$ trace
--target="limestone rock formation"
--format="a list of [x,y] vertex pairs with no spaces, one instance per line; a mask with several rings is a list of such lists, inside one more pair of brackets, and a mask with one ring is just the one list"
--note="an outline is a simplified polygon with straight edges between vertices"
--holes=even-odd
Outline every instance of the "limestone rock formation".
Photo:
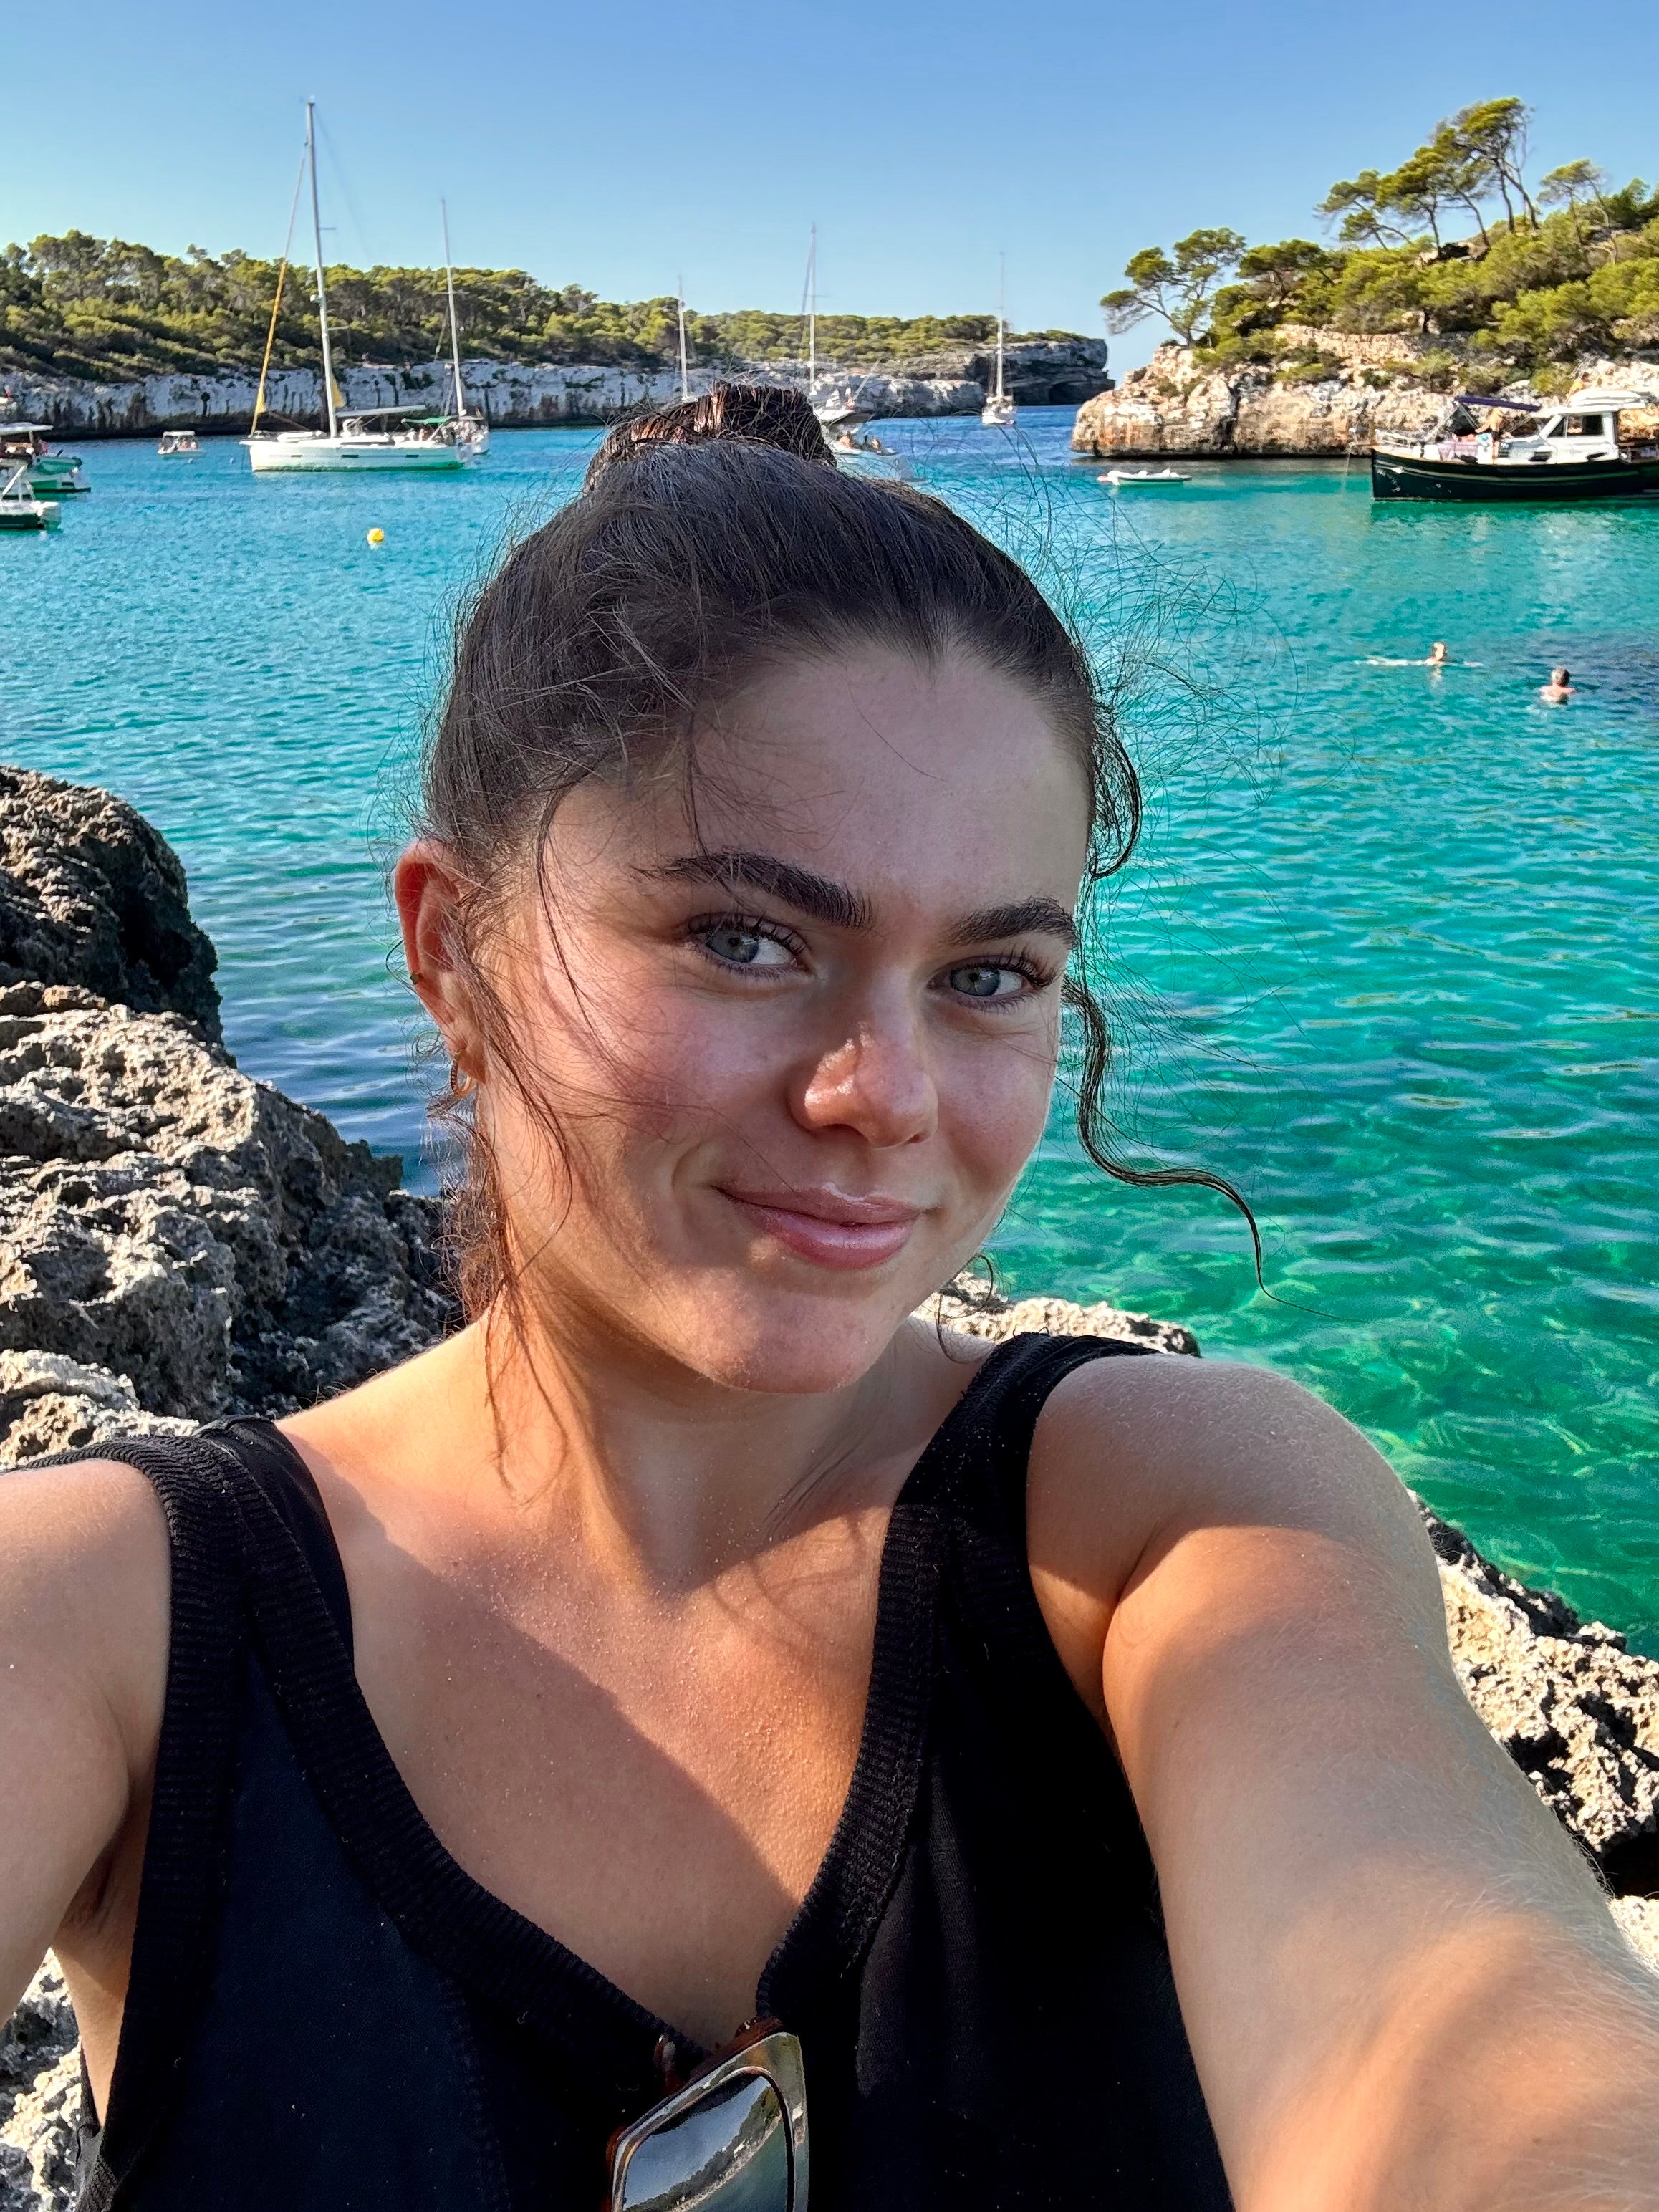
[[1160,347],[1149,364],[1126,375],[1115,389],[1088,401],[1079,410],[1072,441],[1073,449],[1103,458],[1128,455],[1335,457],[1365,452],[1378,434],[1418,437],[1435,428],[1445,415],[1445,399],[1419,384],[1372,386],[1358,370],[1336,369],[1317,380],[1287,382],[1265,364],[1207,371],[1184,348]]
[[[1079,411],[1072,438],[1073,450],[1101,458],[1129,456],[1335,458],[1366,454],[1376,437],[1417,438],[1438,433],[1449,414],[1449,398],[1425,380],[1423,341],[1399,335],[1361,335],[1286,325],[1277,334],[1289,361],[1206,368],[1191,351],[1171,343],[1159,348],[1147,365],[1127,374],[1115,388],[1088,400]],[[1586,359],[1577,365],[1578,383],[1651,389],[1659,380],[1655,364]],[[1464,368],[1478,390],[1500,372],[1470,362]],[[1436,338],[1432,348],[1443,355],[1455,352],[1455,341]],[[1499,396],[1524,396],[1524,387],[1499,388]]]
[[108,793],[63,783],[23,769],[0,765],[0,987],[27,978],[46,984],[74,984],[139,1011],[185,1015],[213,1040],[220,1036],[219,996],[212,979],[217,955],[190,915],[184,870],[163,838],[133,809]]
[[0,2212],[69,2212],[74,2192],[74,2158],[82,2106],[79,2052],[75,2018],[55,1962],[48,1958],[8,2024],[0,2027]]
[[[240,433],[251,420],[258,378],[252,367],[215,374],[165,374],[128,383],[107,383],[14,373],[8,379],[18,411],[66,434],[96,436],[138,435],[173,426]],[[678,398],[678,369],[471,360],[462,368],[469,401],[499,428],[576,426],[609,422],[632,410]],[[964,347],[927,359],[890,364],[873,372],[822,362],[821,382],[855,386],[860,407],[882,416],[977,413],[992,370],[984,349]],[[1009,388],[1022,404],[1077,404],[1105,386],[1104,342],[1076,338],[1029,341],[1007,349]],[[362,365],[338,371],[347,409],[365,410],[405,405],[447,406],[453,390],[447,362],[396,367]],[[302,422],[319,419],[322,392],[317,370],[273,370],[267,385],[266,405],[272,417]],[[693,391],[732,376],[805,386],[808,364],[731,362],[692,371]]]
[[1651,1904],[1648,1913],[1626,1916],[1626,1929],[1659,1962],[1659,1662],[1628,1651],[1623,1636],[1597,1622],[1583,1623],[1558,1596],[1528,1589],[1485,1560],[1462,1534],[1424,1510],[1439,1561],[1453,1657],[1466,1692],[1487,1726],[1596,1863],[1613,1890]]
[[922,1318],[957,1332],[996,1340],[1032,1331],[1063,1335],[1092,1335],[1144,1344],[1160,1352],[1199,1356],[1197,1338],[1183,1326],[1125,1310],[1103,1302],[1085,1307],[1060,1298],[1037,1296],[1011,1303],[972,1274],[965,1274],[919,1310]]
[[[401,1166],[345,1141],[326,1120],[242,1074],[178,1015],[137,1012],[72,988],[26,981],[0,993],[0,1349],[35,1364],[0,1376],[14,1419],[0,1457],[40,1450],[78,1420],[91,1433],[109,1433],[130,1396],[146,1414],[200,1419],[221,1412],[289,1410],[353,1383],[434,1340],[453,1317],[441,1280],[433,1204],[398,1190]],[[40,1367],[43,1354],[110,1378],[90,1386],[68,1366]]]

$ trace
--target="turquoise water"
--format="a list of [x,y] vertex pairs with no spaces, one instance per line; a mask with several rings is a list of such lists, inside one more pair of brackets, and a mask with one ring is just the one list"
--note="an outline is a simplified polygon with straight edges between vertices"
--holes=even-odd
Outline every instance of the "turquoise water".
[[[1659,507],[1548,513],[1373,507],[1363,472],[1340,465],[1201,466],[1180,491],[1111,494],[1066,454],[1066,413],[1027,413],[1023,448],[963,423],[891,426],[924,477],[1037,563],[1096,633],[1149,781],[1147,836],[1109,910],[1124,1151],[1218,1166],[1242,1183],[1262,1221],[1270,1298],[1256,1291],[1242,1225],[1214,1198],[1103,1186],[1055,1125],[994,1248],[1011,1287],[1120,1300],[1191,1322],[1209,1350],[1271,1362],[1310,1383],[1366,1429],[1411,1482],[1504,1562],[1659,1649]],[[409,1000],[397,981],[380,872],[454,597],[503,538],[572,491],[593,439],[552,432],[500,434],[484,467],[455,482],[252,479],[234,442],[171,463],[136,442],[87,448],[93,490],[51,538],[0,540],[0,757],[118,789],[156,820],[186,859],[196,912],[220,947],[228,1041],[240,1060],[427,1174]],[[1584,688],[1565,709],[1534,696],[1551,662],[1569,663]],[[1374,667],[1368,657],[1419,655],[1438,636],[1468,667]]]

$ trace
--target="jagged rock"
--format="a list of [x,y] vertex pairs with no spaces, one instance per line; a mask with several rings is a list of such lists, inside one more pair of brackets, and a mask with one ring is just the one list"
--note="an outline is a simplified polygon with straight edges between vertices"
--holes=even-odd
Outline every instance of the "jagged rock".
[[151,1414],[140,1407],[130,1377],[39,1350],[0,1350],[0,1459],[17,1462],[58,1452],[85,1449],[107,1437],[188,1432],[196,1424],[184,1419]]
[[[1559,1596],[1530,1589],[1483,1559],[1466,1537],[1424,1509],[1438,1558],[1454,1659],[1466,1692],[1487,1726],[1595,1861],[1613,1890],[1659,1898],[1659,1662],[1628,1651],[1623,1636],[1597,1622],[1583,1623]],[[1659,1940],[1659,1917],[1650,1931]]]
[[1010,1302],[972,1274],[964,1274],[919,1310],[922,1317],[958,1332],[997,1340],[1032,1330],[1065,1335],[1094,1335],[1146,1344],[1159,1352],[1199,1356],[1197,1338],[1183,1326],[1121,1310],[1104,1302],[1085,1307],[1060,1298],[1040,1297]]
[[179,1016],[137,1013],[75,991],[23,982],[0,993],[0,1350],[53,1356],[108,1375],[102,1390],[59,1392],[80,1408],[43,1407],[43,1389],[24,1394],[0,1456],[33,1455],[66,1422],[100,1423],[111,1389],[128,1388],[143,1413],[194,1419],[234,1410],[280,1413],[348,1386],[434,1341],[456,1318],[439,1263],[436,1206],[397,1188],[401,1165],[346,1142],[326,1120],[242,1074]]
[[173,1012],[191,1019],[212,1039],[220,1036],[219,999],[212,977],[217,957],[210,941],[191,918],[184,870],[169,846],[141,815],[109,793],[63,783],[25,769],[0,765],[0,986],[26,979],[49,984],[76,985],[143,1012]]
[[0,2212],[68,2212],[74,2193],[74,2157],[82,2104],[80,2060],[75,2018],[54,1960],[48,1957],[8,2025],[0,2027]]

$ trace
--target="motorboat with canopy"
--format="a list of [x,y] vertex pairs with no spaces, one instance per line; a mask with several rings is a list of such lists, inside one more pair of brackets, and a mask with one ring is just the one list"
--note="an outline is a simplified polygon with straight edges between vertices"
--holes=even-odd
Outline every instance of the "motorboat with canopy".
[[51,447],[52,426],[41,423],[0,419],[0,476],[8,476],[21,463],[25,469],[29,491],[54,499],[64,495],[87,493],[90,488],[83,475],[81,457]]
[[[1373,495],[1376,498],[1547,502],[1620,500],[1659,493],[1659,446],[1652,434],[1621,435],[1621,417],[1632,410],[1659,408],[1659,396],[1649,392],[1589,388],[1561,401],[1535,402],[1474,393],[1457,394],[1445,428],[1436,437],[1418,441],[1379,440],[1370,454]],[[1500,418],[1482,428],[1477,417],[1484,411],[1492,417],[1528,417],[1524,429],[1506,431]]]

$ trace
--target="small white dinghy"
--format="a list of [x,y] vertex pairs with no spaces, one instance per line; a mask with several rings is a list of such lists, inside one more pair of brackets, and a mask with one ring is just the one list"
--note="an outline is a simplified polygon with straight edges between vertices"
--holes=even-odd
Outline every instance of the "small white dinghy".
[[1112,485],[1184,483],[1192,481],[1190,475],[1167,468],[1158,471],[1113,468],[1097,478],[1098,482]]

